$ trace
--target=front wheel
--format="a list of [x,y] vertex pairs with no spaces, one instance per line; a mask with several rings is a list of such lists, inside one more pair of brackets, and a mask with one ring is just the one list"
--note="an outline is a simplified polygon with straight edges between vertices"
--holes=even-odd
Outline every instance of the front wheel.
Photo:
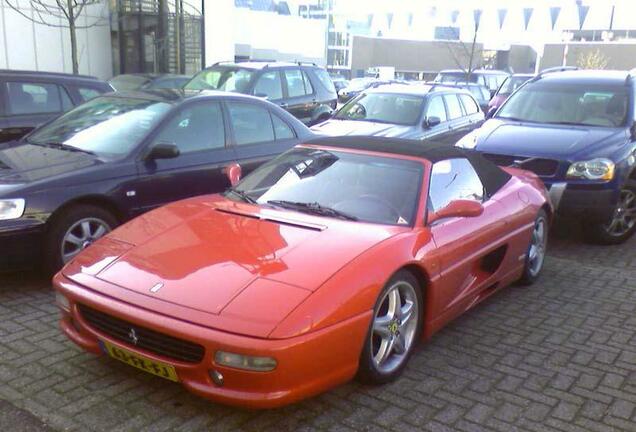
[[368,383],[380,384],[394,380],[400,375],[412,353],[415,345],[421,333],[423,316],[423,305],[421,289],[417,280],[410,271],[402,270],[395,274],[386,285],[377,299],[369,329],[361,355],[358,376],[360,381]]
[[55,216],[46,238],[45,253],[45,264],[48,271],[52,273],[57,271],[94,242],[108,233],[117,226],[118,221],[111,213],[102,208],[90,205],[76,205],[64,210],[60,214]]
[[543,268],[545,259],[548,240],[549,222],[545,210],[541,209],[536,217],[530,241],[526,255],[524,270],[520,282],[525,285],[531,285],[537,280]]
[[609,222],[594,225],[588,232],[588,239],[594,243],[605,244],[619,244],[624,242],[630,238],[636,231],[636,180],[628,180],[621,191],[619,200],[615,209]]

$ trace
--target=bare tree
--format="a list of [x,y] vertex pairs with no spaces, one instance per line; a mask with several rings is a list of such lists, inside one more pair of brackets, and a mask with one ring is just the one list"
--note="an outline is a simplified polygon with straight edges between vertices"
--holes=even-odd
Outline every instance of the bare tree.
[[480,62],[476,62],[475,58],[481,58],[482,53],[481,49],[477,50],[477,39],[481,14],[481,10],[473,10],[474,18],[474,30],[472,42],[467,44],[459,39],[457,41],[447,42],[447,46],[457,66],[465,73],[467,82],[470,81],[470,76],[473,71],[478,68]]
[[609,63],[609,59],[598,49],[593,50],[585,52],[580,52],[577,58],[577,66],[582,69],[605,69]]
[[20,7],[17,0],[3,0],[8,6],[23,17],[37,24],[53,27],[62,28],[68,28],[70,36],[73,73],[78,75],[79,69],[77,38],[76,33],[77,29],[84,29],[96,26],[105,19],[103,16],[95,17],[92,22],[84,25],[78,25],[78,19],[87,6],[98,4],[105,4],[105,0],[29,0],[28,2],[32,12],[29,16],[29,10]]

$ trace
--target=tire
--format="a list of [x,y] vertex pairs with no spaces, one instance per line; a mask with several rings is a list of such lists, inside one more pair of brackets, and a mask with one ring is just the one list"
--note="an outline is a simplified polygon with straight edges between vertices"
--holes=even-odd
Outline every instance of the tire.
[[586,231],[587,240],[593,243],[606,245],[621,244],[633,236],[636,231],[636,180],[629,179],[625,184],[621,190],[620,200],[615,209],[611,221],[604,223],[597,223],[591,226]]
[[[422,290],[418,281],[410,271],[400,270],[386,284],[376,301],[371,322],[364,343],[359,363],[358,380],[365,383],[374,384],[381,384],[395,380],[403,371],[421,335],[423,318],[423,309]],[[390,309],[391,303],[397,304],[394,296],[396,289],[399,296],[400,308],[395,308],[392,315]],[[410,319],[403,321],[407,305],[410,305]],[[401,317],[396,313],[399,309]],[[387,355],[382,356],[381,351]]]
[[[58,271],[78,253],[119,225],[116,217],[108,211],[100,207],[91,205],[76,205],[63,210],[59,214],[54,216],[46,236],[44,251],[44,262],[46,270],[52,274]],[[63,246],[68,255],[63,255]]]
[[519,282],[524,285],[531,285],[538,279],[544,266],[549,234],[549,220],[545,210],[541,209],[536,217],[530,243],[527,250],[523,272]]

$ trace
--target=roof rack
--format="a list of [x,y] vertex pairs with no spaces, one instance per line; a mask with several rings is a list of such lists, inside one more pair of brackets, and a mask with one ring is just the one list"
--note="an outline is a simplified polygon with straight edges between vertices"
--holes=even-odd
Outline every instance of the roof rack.
[[560,66],[556,67],[553,67],[542,70],[539,74],[537,74],[536,78],[538,78],[546,74],[548,74],[558,72],[570,71],[579,70],[580,68],[576,66]]

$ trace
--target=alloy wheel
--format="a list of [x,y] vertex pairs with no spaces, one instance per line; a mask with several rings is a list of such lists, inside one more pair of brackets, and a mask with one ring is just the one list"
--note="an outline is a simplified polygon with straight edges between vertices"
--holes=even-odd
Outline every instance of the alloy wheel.
[[528,271],[532,277],[536,276],[541,270],[544,262],[546,249],[547,237],[547,229],[546,220],[540,216],[536,221],[532,234],[531,242],[528,254]]
[[419,306],[415,289],[410,283],[403,281],[398,281],[386,291],[375,314],[370,342],[372,350],[373,361],[377,370],[383,373],[389,373],[400,367],[406,359],[415,339],[419,314]]
[[74,223],[67,231],[63,237],[61,245],[61,254],[63,263],[66,264],[78,254],[104,235],[111,231],[110,226],[103,220],[96,218],[84,218]]
[[625,189],[621,191],[621,195],[611,221],[603,227],[609,235],[615,237],[621,237],[631,230],[636,224],[636,193],[629,189]]

